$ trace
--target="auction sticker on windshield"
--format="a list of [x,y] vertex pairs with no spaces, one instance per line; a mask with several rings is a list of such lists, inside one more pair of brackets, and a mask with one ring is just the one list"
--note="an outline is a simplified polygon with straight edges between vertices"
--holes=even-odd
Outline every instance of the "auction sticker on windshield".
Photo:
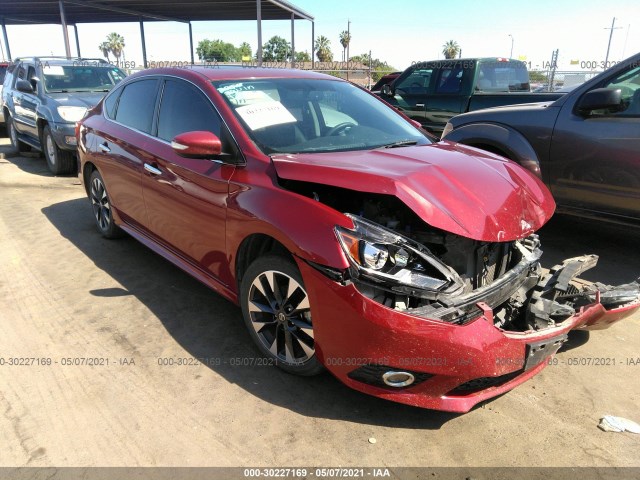
[[267,101],[239,107],[235,110],[247,124],[251,130],[255,130],[270,126],[296,122],[295,117],[278,101]]

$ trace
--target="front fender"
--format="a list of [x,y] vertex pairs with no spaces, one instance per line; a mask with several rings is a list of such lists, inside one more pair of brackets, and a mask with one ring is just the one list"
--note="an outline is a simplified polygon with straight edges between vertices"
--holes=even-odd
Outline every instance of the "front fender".
[[509,126],[503,124],[489,123],[473,123],[457,127],[446,136],[446,140],[460,143],[497,153],[515,161],[541,179],[540,162],[535,151],[529,142],[521,133]]
[[341,213],[317,201],[289,191],[277,189],[256,187],[237,192],[229,197],[227,217],[227,249],[229,253],[231,271],[235,271],[238,251],[243,241],[252,234],[262,234],[273,238],[282,244],[288,251],[302,259],[337,269],[346,269],[349,265],[337,240],[334,229],[337,224],[345,228],[353,228],[352,222]]

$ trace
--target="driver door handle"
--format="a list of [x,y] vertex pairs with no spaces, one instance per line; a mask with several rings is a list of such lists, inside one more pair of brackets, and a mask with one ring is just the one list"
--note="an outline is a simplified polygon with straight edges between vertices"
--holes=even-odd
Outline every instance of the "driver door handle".
[[154,166],[147,163],[144,164],[144,169],[149,172],[155,175],[161,175],[162,173],[162,171]]

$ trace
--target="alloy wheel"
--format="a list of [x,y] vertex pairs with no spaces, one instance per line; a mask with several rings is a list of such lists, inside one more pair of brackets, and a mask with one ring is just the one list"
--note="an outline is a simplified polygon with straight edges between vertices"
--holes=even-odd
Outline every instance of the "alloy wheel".
[[111,212],[110,205],[106,190],[104,185],[100,178],[95,177],[92,181],[91,186],[91,199],[94,215],[99,227],[102,231],[106,231],[109,227],[111,222]]
[[248,310],[251,323],[261,343],[279,360],[290,365],[299,365],[311,359],[315,353],[314,336],[308,297],[306,292],[299,282],[285,273],[269,270],[258,275],[251,284],[248,297]]

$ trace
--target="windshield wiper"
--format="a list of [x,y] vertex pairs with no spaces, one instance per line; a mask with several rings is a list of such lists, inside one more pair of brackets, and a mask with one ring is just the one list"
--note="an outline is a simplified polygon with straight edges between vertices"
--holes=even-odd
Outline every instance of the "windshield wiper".
[[419,142],[416,140],[401,140],[403,141],[399,141],[384,145],[383,146],[377,148],[395,148],[407,146],[415,145]]

